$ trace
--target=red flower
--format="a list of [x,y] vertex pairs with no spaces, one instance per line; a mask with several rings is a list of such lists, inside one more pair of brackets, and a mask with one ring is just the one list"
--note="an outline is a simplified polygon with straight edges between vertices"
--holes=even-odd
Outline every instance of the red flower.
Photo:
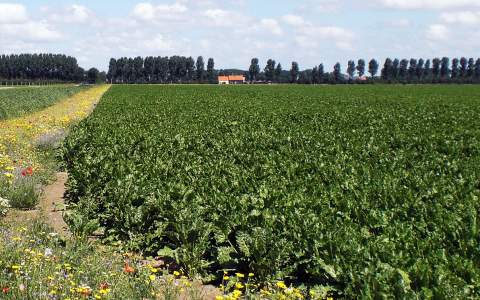
[[3,289],[2,287],[2,292],[5,294],[9,292],[10,288],[8,287],[4,287]]
[[125,262],[124,268],[124,272],[128,273],[128,274],[136,272],[134,271],[136,270],[132,267],[128,265],[130,264],[126,263]]
[[104,282],[100,284],[100,288],[101,290],[105,290],[109,288],[109,284],[105,282]]
[[28,176],[32,176],[33,174],[33,168],[31,167],[29,167],[27,168],[23,170],[22,169],[21,175],[24,177]]
[[26,169],[27,175],[32,176],[33,174],[33,168],[31,167],[29,167]]

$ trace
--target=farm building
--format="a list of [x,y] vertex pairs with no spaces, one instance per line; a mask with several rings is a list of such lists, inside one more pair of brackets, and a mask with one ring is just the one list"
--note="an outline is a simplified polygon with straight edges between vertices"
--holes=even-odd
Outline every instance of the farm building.
[[244,84],[246,80],[244,75],[230,75],[228,76],[218,76],[218,80],[219,84]]

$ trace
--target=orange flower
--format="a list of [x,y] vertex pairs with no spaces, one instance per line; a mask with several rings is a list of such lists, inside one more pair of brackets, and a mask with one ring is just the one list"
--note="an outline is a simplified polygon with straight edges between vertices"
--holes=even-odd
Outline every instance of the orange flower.
[[8,287],[4,287],[3,289],[2,287],[2,291],[5,295],[6,294],[9,292],[10,288]]
[[125,263],[124,268],[124,272],[130,274],[130,273],[134,273],[135,271],[136,270],[127,263]]
[[100,284],[100,288],[101,290],[105,290],[109,288],[109,284],[105,282],[104,282]]

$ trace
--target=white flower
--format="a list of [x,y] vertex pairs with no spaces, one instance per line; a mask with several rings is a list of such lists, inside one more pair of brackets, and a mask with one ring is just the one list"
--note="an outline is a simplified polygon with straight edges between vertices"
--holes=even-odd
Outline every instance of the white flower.
[[52,256],[53,254],[53,250],[50,248],[46,248],[44,254],[46,257]]

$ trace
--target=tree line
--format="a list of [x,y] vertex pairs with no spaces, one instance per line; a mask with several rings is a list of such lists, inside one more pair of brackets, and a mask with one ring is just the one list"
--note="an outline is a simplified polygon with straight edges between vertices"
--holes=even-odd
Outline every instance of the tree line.
[[364,59],[360,59],[356,62],[352,60],[348,61],[346,73],[342,73],[342,68],[340,63],[336,63],[331,72],[326,72],[322,63],[308,70],[301,71],[297,62],[292,62],[291,66],[289,71],[283,71],[280,63],[276,64],[275,60],[269,58],[262,72],[257,58],[252,59],[249,69],[245,73],[247,79],[251,82],[294,83],[307,84],[336,83],[371,83],[375,82],[388,83],[480,83],[480,59],[468,58],[463,57],[459,59],[455,58],[451,60],[447,57],[423,60],[425,59],[393,59],[387,58],[384,63],[382,69],[376,59],[371,59],[367,64]]
[[78,64],[76,58],[60,54],[13,54],[9,55],[0,55],[0,79],[11,81],[53,81],[76,82],[83,81],[85,77],[85,72]]
[[178,56],[164,57],[159,56],[157,57],[149,56],[144,58],[142,57],[129,58],[125,57],[117,59],[111,58],[109,64],[109,69],[107,73],[107,80],[111,83],[216,83],[218,73],[215,69],[215,63],[213,58],[209,58],[205,66],[204,58],[200,56],[195,60],[191,57]]

